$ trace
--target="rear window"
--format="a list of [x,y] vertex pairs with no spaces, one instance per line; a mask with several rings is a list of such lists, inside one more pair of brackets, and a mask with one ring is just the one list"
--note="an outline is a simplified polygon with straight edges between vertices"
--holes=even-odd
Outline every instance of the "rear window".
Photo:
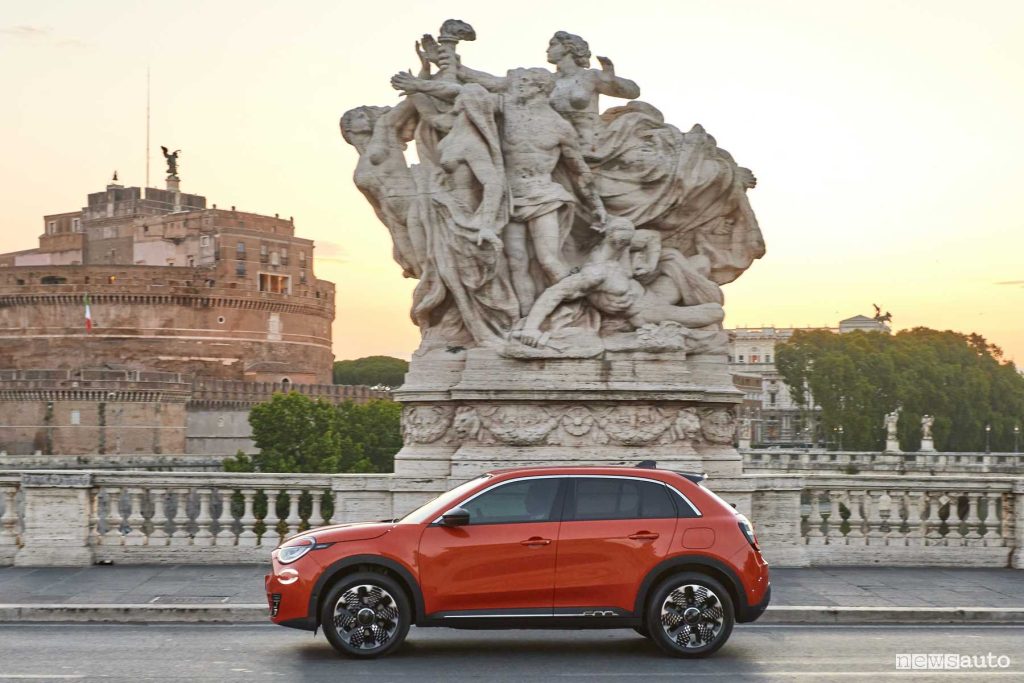
[[579,521],[633,519],[673,518],[677,516],[677,510],[670,497],[668,490],[662,483],[641,480],[618,478],[598,478],[576,478],[575,483],[575,494],[567,519]]

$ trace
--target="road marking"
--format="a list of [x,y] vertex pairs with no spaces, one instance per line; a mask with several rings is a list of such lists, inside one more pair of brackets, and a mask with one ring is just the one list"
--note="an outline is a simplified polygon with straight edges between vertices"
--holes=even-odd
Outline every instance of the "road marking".
[[[753,671],[740,670],[721,672],[686,672],[684,677],[729,677],[754,678],[784,676],[795,677],[813,677],[819,679],[826,679],[830,677],[903,676],[970,676],[974,677],[985,676],[1013,676],[1019,678],[1023,673],[1019,670],[993,671],[976,669],[967,671],[931,670],[909,671],[888,670],[876,671]],[[578,673],[553,674],[559,677],[668,677],[680,678],[681,673],[677,672],[636,672],[616,673],[594,672]]]
[[36,679],[45,679],[49,680],[56,679],[85,679],[86,675],[70,674],[6,674],[0,673],[0,680],[13,680]]

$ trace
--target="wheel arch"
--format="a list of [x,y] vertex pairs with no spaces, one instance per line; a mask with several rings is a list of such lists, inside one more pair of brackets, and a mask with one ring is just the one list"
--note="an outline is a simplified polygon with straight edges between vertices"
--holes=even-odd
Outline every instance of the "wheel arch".
[[742,583],[734,571],[721,561],[711,557],[696,554],[678,556],[667,559],[652,569],[645,577],[638,590],[633,612],[642,617],[645,613],[645,607],[651,592],[660,582],[671,575],[686,571],[703,573],[716,580],[727,590],[733,603],[734,616],[739,620],[746,610],[747,602]]
[[331,564],[322,572],[311,591],[308,612],[316,627],[320,625],[321,600],[334,584],[350,574],[362,571],[381,571],[398,582],[405,591],[414,609],[413,624],[422,622],[424,611],[424,603],[421,590],[412,572],[398,561],[382,556],[366,554],[347,557]]

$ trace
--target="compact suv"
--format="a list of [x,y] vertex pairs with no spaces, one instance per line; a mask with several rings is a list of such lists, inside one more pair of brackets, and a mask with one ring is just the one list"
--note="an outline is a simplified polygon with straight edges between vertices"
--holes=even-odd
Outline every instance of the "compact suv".
[[272,555],[273,572],[265,578],[273,623],[315,631],[320,625],[337,651],[355,657],[377,657],[393,651],[404,641],[410,625],[461,628],[634,628],[672,656],[700,657],[718,650],[727,640],[735,622],[752,622],[764,612],[770,599],[769,573],[750,522],[702,484],[703,476],[656,469],[651,462],[638,467],[547,467],[494,471],[467,482],[443,494],[399,520],[320,527],[287,539]]

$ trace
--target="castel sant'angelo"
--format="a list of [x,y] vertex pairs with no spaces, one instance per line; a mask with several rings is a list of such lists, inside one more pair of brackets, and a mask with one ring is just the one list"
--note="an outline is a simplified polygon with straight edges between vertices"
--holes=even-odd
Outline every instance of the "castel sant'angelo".
[[180,192],[178,175],[172,170],[164,189],[121,186],[115,179],[102,191],[89,194],[83,209],[44,216],[38,248],[0,255],[0,450],[9,455],[230,453],[251,449],[248,408],[278,391],[294,390],[335,401],[366,398],[376,393],[364,388],[331,385],[334,284],[314,277],[313,241],[296,236],[293,220],[208,206],[204,196]]

